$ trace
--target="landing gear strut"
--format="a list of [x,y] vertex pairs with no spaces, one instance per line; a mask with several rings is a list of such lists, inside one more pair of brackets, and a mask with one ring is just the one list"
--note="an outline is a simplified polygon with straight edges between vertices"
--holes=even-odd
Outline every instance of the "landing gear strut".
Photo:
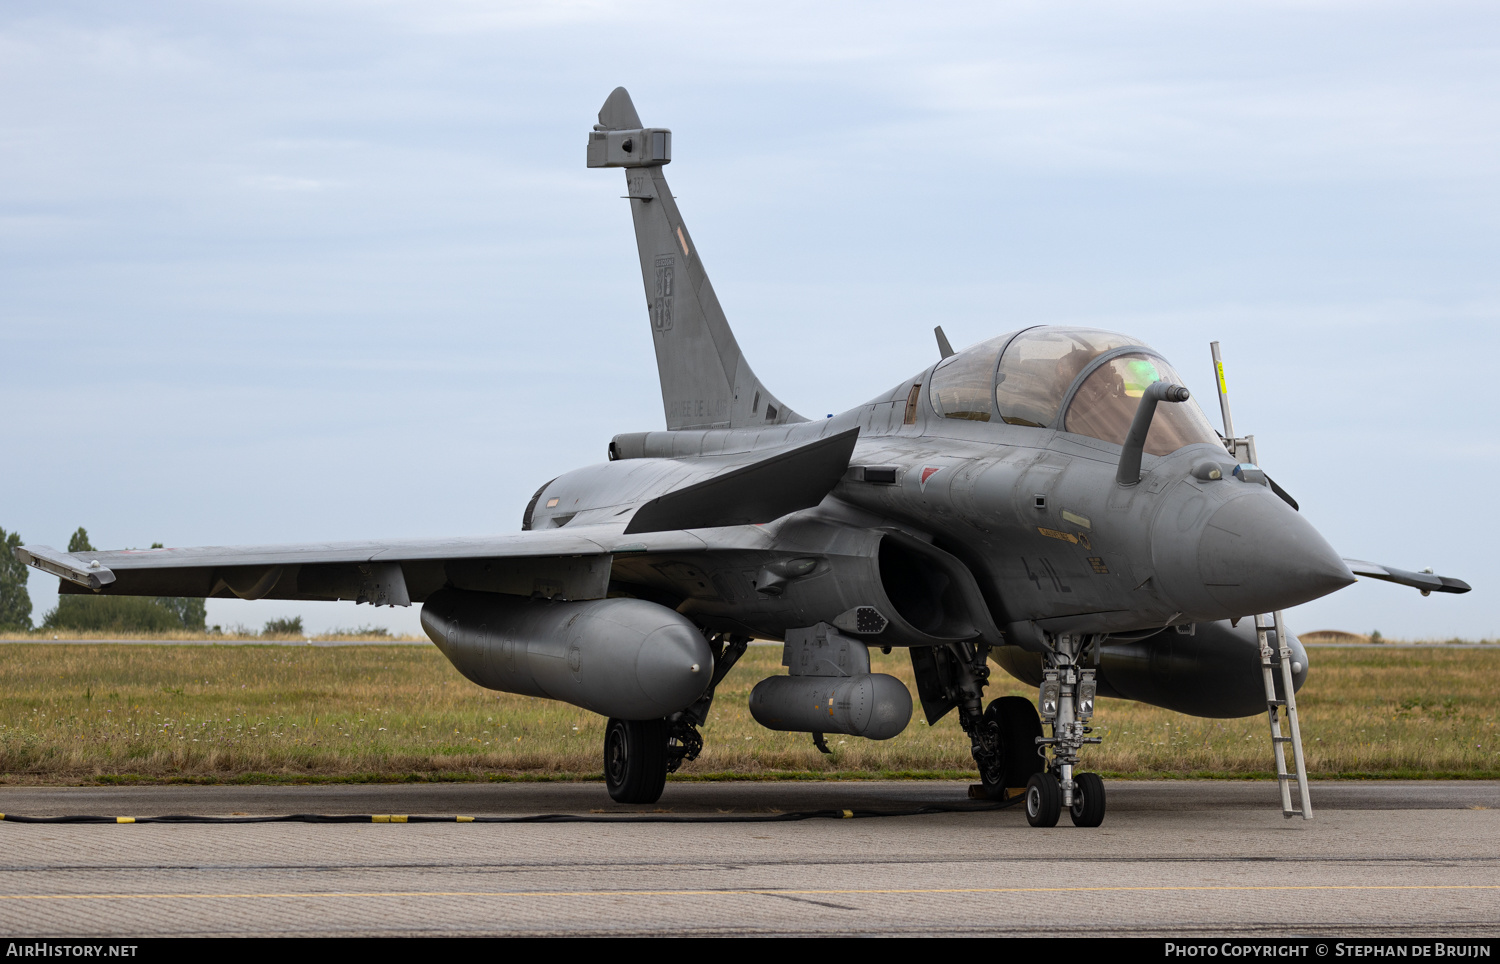
[[696,759],[704,745],[697,728],[705,722],[718,684],[747,648],[749,637],[716,634],[709,639],[715,654],[714,674],[702,697],[688,707],[665,719],[645,720],[610,719],[606,730],[604,757],[606,785],[611,798],[620,803],[641,804],[656,803],[663,791],[667,774],[678,770],[683,763]]
[[971,753],[976,762],[985,794],[993,798],[1002,798],[1007,784],[1007,759],[1005,749],[1005,723],[995,701],[986,712],[981,699],[990,673],[987,644],[963,642],[921,653],[912,651],[925,711],[932,723],[950,707],[957,709],[961,726],[971,741]]

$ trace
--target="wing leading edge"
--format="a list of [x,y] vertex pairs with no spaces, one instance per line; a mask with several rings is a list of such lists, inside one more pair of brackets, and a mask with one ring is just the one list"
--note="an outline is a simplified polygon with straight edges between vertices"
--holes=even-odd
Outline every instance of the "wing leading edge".
[[[681,530],[626,536],[618,526],[592,526],[580,531],[549,530],[491,536],[436,539],[129,550],[68,553],[43,546],[20,546],[15,552],[22,562],[61,577],[60,592],[247,599],[346,600],[392,606],[421,602],[442,586],[545,598],[590,599],[606,597],[613,557],[620,554],[692,553],[708,548],[708,542],[691,532]],[[746,526],[716,530],[712,548],[760,548],[767,539],[758,527]]]
[[[371,541],[67,553],[45,546],[22,546],[15,551],[22,562],[61,577],[60,592],[216,598],[315,600],[347,600],[405,607],[445,587],[535,597],[588,600],[607,596],[615,554],[678,553],[767,548],[769,539],[758,526],[818,504],[843,476],[858,436],[858,428],[749,457],[656,460],[675,470],[647,474],[627,498],[635,503],[631,518],[564,528],[576,518],[578,502],[605,500],[613,511],[616,485],[628,479],[586,477],[562,520],[552,519],[554,525],[505,535],[427,540]],[[634,469],[642,462],[598,466],[597,470]]]

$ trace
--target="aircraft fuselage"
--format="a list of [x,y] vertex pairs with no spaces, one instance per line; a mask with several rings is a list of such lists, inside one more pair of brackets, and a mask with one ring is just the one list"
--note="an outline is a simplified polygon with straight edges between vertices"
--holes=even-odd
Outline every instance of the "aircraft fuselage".
[[[610,449],[616,460],[564,475],[540,489],[528,523],[537,528],[599,524],[683,482],[683,473],[713,464],[857,428],[861,433],[845,476],[822,504],[764,525],[764,549],[668,561],[615,556],[615,579],[623,586],[641,587],[709,626],[777,638],[790,628],[833,619],[860,605],[874,605],[894,624],[871,641],[884,645],[919,645],[978,635],[990,641],[1040,649],[1042,633],[1119,634],[1274,611],[1324,595],[1351,581],[1338,556],[1303,517],[1265,485],[1240,480],[1223,445],[1190,444],[1164,456],[1145,456],[1140,482],[1126,486],[1116,481],[1121,445],[1056,429],[936,416],[927,398],[930,369],[883,397],[832,418],[753,429],[677,431],[617,436]],[[970,573],[982,602],[946,586],[910,586],[945,561]],[[770,588],[776,566],[792,558],[813,561]],[[887,536],[905,536],[901,548],[880,545]],[[962,579],[946,569],[937,581]]]

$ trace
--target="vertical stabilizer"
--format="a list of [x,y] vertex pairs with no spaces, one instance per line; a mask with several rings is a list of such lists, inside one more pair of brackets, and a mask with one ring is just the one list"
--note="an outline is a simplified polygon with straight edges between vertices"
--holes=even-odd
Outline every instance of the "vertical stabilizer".
[[663,128],[644,128],[625,88],[615,88],[604,104],[588,145],[588,167],[624,167],[634,223],[668,429],[738,428],[806,421],[764,388],[742,355],[664,177],[662,168],[671,160],[671,132]]

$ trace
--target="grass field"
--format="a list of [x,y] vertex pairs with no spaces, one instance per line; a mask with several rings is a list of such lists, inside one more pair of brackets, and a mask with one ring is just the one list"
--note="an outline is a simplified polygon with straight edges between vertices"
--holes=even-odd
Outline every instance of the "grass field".
[[254,642],[292,643],[310,641],[428,642],[427,636],[394,635],[382,629],[372,629],[368,627],[337,629],[323,633],[294,635],[259,632],[241,625],[218,631],[184,630],[165,632],[82,631],[73,629],[51,630],[34,630],[30,632],[0,632],[0,641],[24,641],[62,637],[69,640],[129,641]]
[[[464,680],[432,646],[87,645],[17,643],[0,647],[0,781],[15,783],[230,781],[600,779],[603,719],[565,705],[486,691]],[[1299,696],[1309,769],[1314,776],[1500,778],[1499,653],[1497,649],[1314,649],[1310,679]],[[773,733],[755,725],[747,710],[748,691],[758,679],[781,671],[778,646],[753,646],[721,687],[704,736],[707,749],[676,778],[973,776],[967,741],[952,713],[930,728],[917,716],[903,734],[884,743],[829,735],[833,756],[819,755],[806,735]],[[1095,723],[1104,745],[1084,750],[1089,769],[1131,777],[1264,777],[1272,767],[1265,719],[1199,720],[1125,701],[1101,700]],[[909,659],[900,651],[888,657],[874,652],[875,671],[898,675],[914,692]],[[1035,695],[997,670],[989,695]]]

